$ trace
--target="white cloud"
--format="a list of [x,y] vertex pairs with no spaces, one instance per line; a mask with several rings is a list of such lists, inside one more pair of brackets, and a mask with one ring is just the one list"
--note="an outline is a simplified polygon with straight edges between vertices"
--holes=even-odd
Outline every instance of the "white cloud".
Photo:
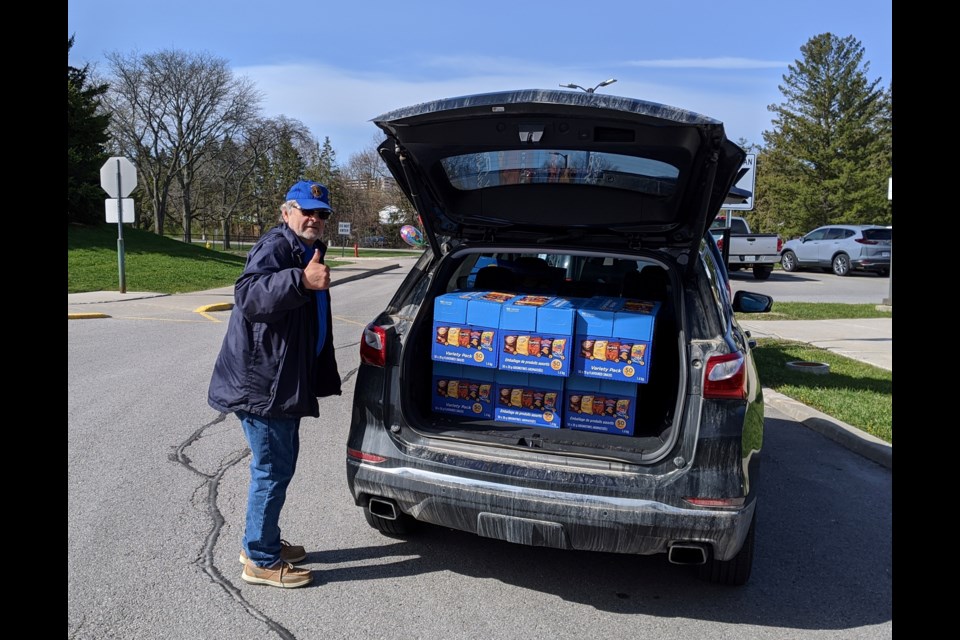
[[[687,109],[724,121],[729,136],[735,140],[741,137],[757,143],[762,142],[760,131],[770,128],[770,116],[765,106],[780,99],[775,82],[749,77],[708,75],[701,81],[659,79],[653,83],[622,67],[612,74],[609,69],[592,69],[522,65],[496,58],[471,66],[457,64],[458,57],[432,58],[430,64],[444,64],[461,71],[454,78],[424,80],[415,68],[405,76],[349,70],[323,65],[293,64],[234,68],[235,73],[253,81],[264,96],[262,105],[265,115],[272,117],[282,115],[302,121],[320,142],[328,135],[341,163],[346,163],[352,154],[373,146],[382,139],[381,131],[369,120],[394,109],[443,98],[513,89],[537,88],[550,89],[569,82],[583,83],[614,76],[619,82],[599,90],[606,93],[635,97]],[[713,59],[695,61],[704,69],[712,62],[714,69],[729,68],[731,75],[744,68],[772,68],[786,63],[747,61],[755,66],[749,67],[741,59]],[[733,66],[732,60],[741,60],[740,67]]]

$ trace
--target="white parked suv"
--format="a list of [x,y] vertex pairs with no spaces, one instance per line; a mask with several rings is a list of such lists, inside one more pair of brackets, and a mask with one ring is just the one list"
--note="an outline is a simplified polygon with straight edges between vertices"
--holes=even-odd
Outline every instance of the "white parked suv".
[[801,238],[790,240],[782,245],[781,266],[784,271],[791,272],[806,268],[819,268],[825,271],[830,271],[839,276],[847,276],[853,270],[874,272],[882,276],[889,276],[892,248],[892,228],[875,225],[826,225],[813,230]]

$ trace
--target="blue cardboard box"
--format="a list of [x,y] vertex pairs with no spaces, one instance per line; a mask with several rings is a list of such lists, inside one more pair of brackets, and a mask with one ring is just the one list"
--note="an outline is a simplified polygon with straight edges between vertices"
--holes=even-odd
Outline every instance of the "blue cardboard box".
[[495,370],[441,362],[433,362],[432,409],[437,412],[483,419],[493,419],[494,384]]
[[564,378],[500,370],[496,371],[494,420],[503,422],[560,429],[563,416],[562,396]]
[[574,343],[573,373],[588,377],[641,384],[648,382],[654,325],[661,303],[657,302],[601,296],[597,296],[586,301],[578,308]]
[[497,342],[500,309],[505,301],[511,299],[515,294],[484,291],[455,292],[438,296],[434,302],[433,338],[430,357],[435,361],[496,369],[498,362]]
[[637,397],[637,384],[629,382],[622,382],[582,376],[575,374],[566,379],[564,393],[564,426],[574,429],[632,436],[634,431]]
[[518,295],[503,306],[500,319],[501,351],[498,365],[501,370],[565,377],[571,372],[571,348],[576,321],[577,299],[536,295]]

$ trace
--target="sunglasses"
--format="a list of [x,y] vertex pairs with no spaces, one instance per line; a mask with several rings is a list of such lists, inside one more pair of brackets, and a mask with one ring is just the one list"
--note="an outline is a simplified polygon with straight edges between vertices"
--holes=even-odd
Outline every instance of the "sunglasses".
[[303,209],[298,206],[293,207],[297,209],[305,216],[317,216],[321,220],[327,220],[330,216],[332,214],[332,210],[328,209]]

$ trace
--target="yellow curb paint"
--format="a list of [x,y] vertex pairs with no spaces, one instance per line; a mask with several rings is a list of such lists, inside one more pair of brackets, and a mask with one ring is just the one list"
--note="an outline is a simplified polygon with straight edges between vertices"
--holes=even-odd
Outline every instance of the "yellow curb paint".
[[110,318],[111,316],[101,313],[68,313],[68,319],[82,319],[105,318]]
[[215,303],[213,304],[205,305],[193,310],[198,313],[203,313],[217,311],[222,311],[231,310],[235,304],[232,303]]
[[208,312],[222,311],[231,310],[235,304],[232,303],[215,303],[213,304],[205,305],[193,310],[205,318],[214,322],[222,322],[214,316],[208,315]]

